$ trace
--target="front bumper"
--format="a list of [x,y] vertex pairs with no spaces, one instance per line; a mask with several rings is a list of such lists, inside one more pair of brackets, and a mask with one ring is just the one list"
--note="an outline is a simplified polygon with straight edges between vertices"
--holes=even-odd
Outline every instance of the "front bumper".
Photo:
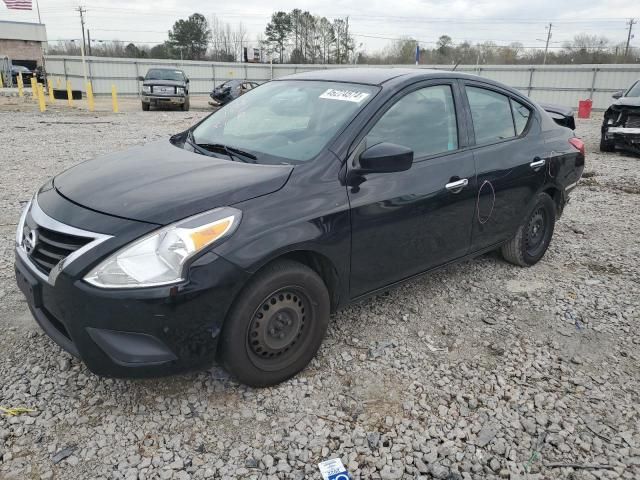
[[640,155],[640,128],[610,127],[603,132],[605,141],[612,143],[616,149],[631,152]]
[[151,95],[142,95],[141,99],[143,103],[149,103],[154,106],[165,105],[183,105],[186,101],[186,96],[165,96],[157,95],[159,96]]
[[92,257],[91,251],[77,259],[67,268],[63,268],[52,284],[40,273],[21,247],[16,247],[15,277],[38,324],[57,344],[70,353],[82,359],[90,370],[99,375],[122,377],[162,376],[208,365],[214,361],[219,337],[225,318],[233,300],[248,277],[247,273],[212,252],[207,253],[195,260],[191,266],[187,283],[179,285],[149,288],[106,290],[91,286],[81,279],[96,263],[96,258],[87,261],[84,257]]

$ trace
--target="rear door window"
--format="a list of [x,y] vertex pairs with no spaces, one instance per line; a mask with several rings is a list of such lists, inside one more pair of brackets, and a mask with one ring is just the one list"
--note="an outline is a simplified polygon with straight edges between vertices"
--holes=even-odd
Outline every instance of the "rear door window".
[[495,142],[514,137],[516,136],[509,97],[487,89],[477,87],[467,86],[466,91],[471,111],[475,134],[476,144],[483,144]]

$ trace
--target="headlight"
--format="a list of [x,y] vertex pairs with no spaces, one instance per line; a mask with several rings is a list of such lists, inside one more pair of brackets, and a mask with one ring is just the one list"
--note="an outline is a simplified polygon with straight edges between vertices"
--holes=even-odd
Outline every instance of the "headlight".
[[185,88],[181,87],[176,87],[176,93],[179,94],[184,94],[185,92]]
[[17,226],[16,235],[16,246],[21,246],[23,239],[23,232],[27,214],[30,208],[33,201],[33,197],[27,204],[24,209],[21,215]]
[[143,85],[142,90],[143,93],[151,93],[151,86],[147,85]]
[[135,241],[109,257],[83,278],[90,284],[103,288],[133,288],[166,285],[184,280],[184,267],[187,260],[205,248],[230,236],[237,228],[241,219],[241,211],[230,207],[222,207],[186,219],[158,230]]

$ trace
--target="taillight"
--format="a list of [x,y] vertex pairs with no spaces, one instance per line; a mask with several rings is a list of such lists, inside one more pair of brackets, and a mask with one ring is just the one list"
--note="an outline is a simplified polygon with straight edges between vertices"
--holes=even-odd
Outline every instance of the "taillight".
[[574,137],[570,139],[569,138],[569,143],[580,152],[582,156],[585,156],[585,143],[581,140],[578,138]]

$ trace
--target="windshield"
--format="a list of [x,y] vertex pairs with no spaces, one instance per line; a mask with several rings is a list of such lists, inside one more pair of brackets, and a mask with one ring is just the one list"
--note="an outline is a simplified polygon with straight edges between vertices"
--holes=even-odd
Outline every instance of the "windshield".
[[14,71],[16,71],[29,72],[30,71],[27,67],[21,66],[13,66]]
[[300,81],[290,80],[269,82],[251,90],[211,115],[192,132],[195,144],[220,144],[251,152],[257,157],[256,163],[295,163],[307,161],[316,156],[327,144],[371,99],[377,91],[377,86],[320,81]]
[[147,72],[145,79],[148,80],[157,80],[180,81],[184,81],[184,77],[183,72],[179,70],[161,69],[152,69]]
[[239,80],[228,80],[220,85],[221,88],[227,87],[231,87],[236,86],[241,84],[241,81]]
[[627,97],[640,97],[640,81],[637,81],[627,92],[625,95]]

